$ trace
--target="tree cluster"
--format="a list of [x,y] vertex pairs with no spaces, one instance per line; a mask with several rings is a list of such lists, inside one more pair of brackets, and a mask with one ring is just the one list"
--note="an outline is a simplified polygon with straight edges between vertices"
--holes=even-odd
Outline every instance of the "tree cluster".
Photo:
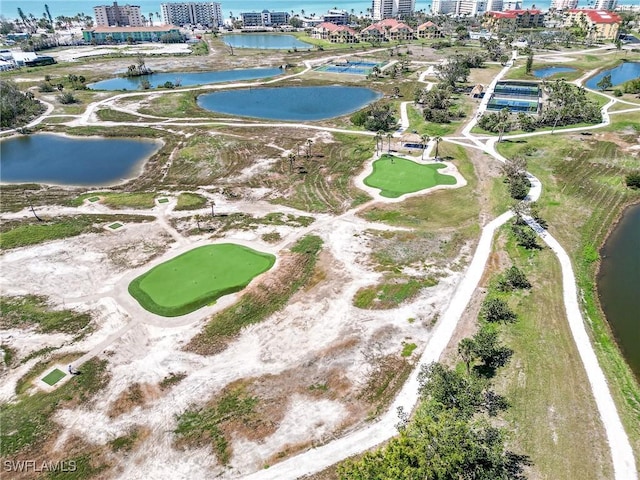
[[0,80],[0,126],[3,128],[13,128],[28,123],[31,119],[40,114],[45,110],[44,105],[33,97],[33,93],[29,91],[25,93],[21,92],[14,82],[6,80]]
[[390,104],[380,102],[376,102],[369,107],[361,110],[353,114],[350,119],[353,124],[357,126],[361,126],[370,131],[389,131],[395,128],[397,122]]
[[452,87],[447,84],[438,84],[432,89],[428,91],[424,89],[417,90],[415,94],[415,102],[422,107],[423,118],[427,121],[438,123],[448,123],[464,114],[451,109],[452,104],[451,97],[453,93]]
[[597,103],[588,99],[586,91],[583,87],[577,87],[562,80],[557,80],[553,82],[543,82],[543,88],[548,96],[548,100],[543,108],[542,113],[537,123],[540,126],[558,126],[571,125],[579,123],[598,123],[602,121],[602,117],[601,110]]
[[640,172],[635,172],[637,173],[631,173],[625,176],[625,182],[628,187],[636,189],[640,189]]
[[527,289],[531,288],[531,284],[524,273],[514,265],[511,267],[498,278],[497,289],[503,292],[508,292],[519,289]]
[[503,166],[502,171],[505,176],[505,182],[508,183],[509,193],[512,198],[517,200],[521,200],[525,199],[529,192],[531,184],[526,175],[527,162],[524,157],[515,157],[512,159],[507,161]]

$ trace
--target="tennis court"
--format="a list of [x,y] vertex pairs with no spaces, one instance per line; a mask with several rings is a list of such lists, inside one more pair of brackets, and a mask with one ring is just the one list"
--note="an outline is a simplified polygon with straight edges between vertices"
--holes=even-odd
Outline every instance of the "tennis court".
[[314,70],[319,72],[336,73],[363,75],[367,75],[371,73],[374,67],[382,65],[383,64],[377,62],[359,61],[351,60],[345,63],[324,65],[317,68]]
[[502,98],[494,98],[489,101],[487,108],[489,110],[501,110],[506,108],[513,112],[537,113],[538,109],[538,102],[533,100],[518,100]]
[[540,92],[539,85],[535,83],[513,82],[498,82],[495,87],[494,92],[496,94],[524,97],[538,97]]

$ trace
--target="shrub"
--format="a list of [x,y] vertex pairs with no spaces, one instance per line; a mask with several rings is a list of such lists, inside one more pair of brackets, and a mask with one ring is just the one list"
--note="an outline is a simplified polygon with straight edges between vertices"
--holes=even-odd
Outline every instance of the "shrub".
[[483,303],[480,312],[480,318],[488,322],[507,322],[512,323],[517,320],[516,314],[511,310],[506,302],[496,297],[488,297]]
[[636,172],[634,173],[628,174],[625,179],[626,185],[631,188],[638,189],[640,188],[640,172]]
[[39,84],[38,87],[39,92],[44,93],[54,92],[54,87],[49,83],[47,82],[43,82]]
[[57,96],[58,101],[62,104],[70,104],[79,103],[79,100],[70,92],[64,92]]

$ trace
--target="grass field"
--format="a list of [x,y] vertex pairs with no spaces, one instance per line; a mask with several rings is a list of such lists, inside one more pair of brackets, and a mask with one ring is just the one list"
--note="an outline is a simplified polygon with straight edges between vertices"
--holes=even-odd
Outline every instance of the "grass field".
[[51,386],[55,385],[56,383],[66,376],[66,374],[62,371],[56,368],[47,375],[41,379],[44,381],[44,382]]
[[408,193],[412,193],[439,185],[453,185],[457,182],[453,176],[439,174],[438,169],[446,168],[444,164],[435,164],[421,165],[412,161],[388,155],[384,155],[373,163],[373,173],[364,179],[364,183],[371,187],[381,189],[380,195],[389,198],[396,198]]
[[275,256],[263,253],[235,244],[216,244],[196,248],[157,266],[132,281],[129,287],[130,294],[147,310],[156,314],[169,317],[187,314],[215,301],[219,297],[241,290],[257,275],[268,270],[274,265]]
[[[601,139],[578,140],[565,137],[552,143],[542,137],[530,138],[524,143],[501,143],[498,148],[502,154],[510,158],[516,155],[525,155],[529,162],[529,170],[542,181],[544,187],[540,202],[542,216],[549,222],[549,230],[567,250],[573,262],[583,312],[596,353],[609,381],[610,387],[635,452],[636,458],[640,460],[640,389],[618,348],[599,305],[595,282],[599,256],[598,251],[609,230],[620,214],[625,205],[640,201],[640,194],[624,186],[624,175],[630,172],[637,164],[637,159],[620,148],[619,144]],[[598,133],[606,131],[615,132],[615,141],[632,145],[640,129],[637,122],[619,114],[613,117],[613,123],[605,129],[598,129]]]

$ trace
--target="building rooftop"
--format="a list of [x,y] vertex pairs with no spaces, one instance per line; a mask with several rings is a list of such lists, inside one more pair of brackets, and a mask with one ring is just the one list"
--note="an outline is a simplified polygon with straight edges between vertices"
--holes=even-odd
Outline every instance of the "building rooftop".
[[572,9],[567,11],[572,14],[577,14],[582,13],[589,17],[592,22],[596,23],[620,23],[622,20],[620,16],[613,12],[606,11],[602,10],[584,9]]
[[85,30],[90,31],[97,33],[129,32],[166,32],[172,30],[178,30],[179,27],[172,25],[163,25],[159,26],[143,26],[139,27],[131,26],[100,26],[91,28]]

